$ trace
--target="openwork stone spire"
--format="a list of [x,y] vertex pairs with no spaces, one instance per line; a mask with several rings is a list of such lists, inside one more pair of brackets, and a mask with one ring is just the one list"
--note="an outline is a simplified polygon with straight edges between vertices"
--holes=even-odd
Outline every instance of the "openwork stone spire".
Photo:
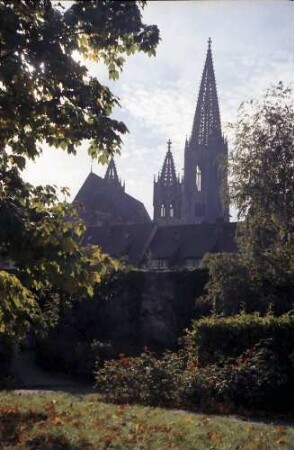
[[165,157],[160,177],[161,182],[165,185],[172,185],[176,183],[177,181],[175,167],[173,157],[171,150],[171,145],[172,143],[169,138],[169,141],[167,142],[168,146],[168,150]]
[[221,130],[220,117],[216,86],[211,49],[211,40],[209,37],[208,46],[205,64],[202,76],[197,105],[193,124],[191,140],[200,145],[207,145],[210,137],[221,137]]
[[119,182],[117,171],[113,157],[111,158],[106,171],[104,179],[109,182],[115,183],[116,184],[120,184],[120,180]]
[[171,150],[171,140],[167,142],[168,148],[162,168],[157,180],[154,180],[154,194],[153,198],[154,214],[154,220],[157,224],[162,225],[178,224],[181,216],[181,183],[176,174],[174,162]]

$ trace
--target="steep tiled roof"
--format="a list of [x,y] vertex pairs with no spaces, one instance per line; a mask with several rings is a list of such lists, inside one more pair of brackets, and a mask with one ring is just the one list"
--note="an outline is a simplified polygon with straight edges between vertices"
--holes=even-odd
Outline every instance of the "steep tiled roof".
[[167,259],[176,263],[183,263],[188,259],[200,259],[208,252],[232,252],[236,251],[236,246],[234,238],[235,234],[235,224],[231,223],[213,224],[201,223],[203,224],[166,226],[159,227],[150,245],[150,250],[151,254],[154,259]]
[[236,252],[235,236],[236,224],[232,223],[201,224],[157,227],[154,223],[144,224],[120,225],[88,227],[85,239],[86,244],[98,244],[107,253],[117,258],[125,257],[130,264],[139,265],[143,262],[144,256],[149,253],[151,258],[157,260],[161,259],[168,260],[171,265],[185,266],[185,260],[200,260],[208,252]]
[[124,192],[122,187],[113,184],[93,173],[90,173],[77,194],[74,201],[83,204],[83,210],[82,215],[86,217],[96,212],[103,214],[105,217],[109,217],[110,222],[115,223],[149,223],[151,220],[143,204],[139,201]]
[[117,258],[126,258],[127,262],[131,264],[138,265],[143,257],[146,245],[148,242],[149,238],[152,234],[155,225],[151,223],[142,223],[138,224],[129,225],[97,226],[88,227],[85,237],[85,244],[95,244],[100,245],[104,252],[109,254]]

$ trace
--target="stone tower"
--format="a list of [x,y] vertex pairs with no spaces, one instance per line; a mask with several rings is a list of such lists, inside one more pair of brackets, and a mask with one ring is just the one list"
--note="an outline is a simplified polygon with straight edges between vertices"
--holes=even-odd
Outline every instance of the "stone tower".
[[171,150],[171,142],[169,139],[168,144],[168,149],[164,161],[162,169],[157,179],[154,180],[154,197],[153,201],[154,211],[154,221],[160,225],[176,224],[180,223],[181,215],[181,184],[179,179],[176,175],[173,157]]
[[186,224],[200,223],[204,222],[213,223],[216,219],[221,218],[227,222],[229,218],[229,210],[228,206],[224,206],[221,199],[223,188],[225,191],[227,184],[227,176],[225,166],[227,159],[228,151],[227,142],[222,134],[216,85],[211,48],[211,40],[209,37],[208,44],[208,48],[198,98],[191,135],[189,140],[186,139],[184,157],[183,204],[182,218],[181,223]]

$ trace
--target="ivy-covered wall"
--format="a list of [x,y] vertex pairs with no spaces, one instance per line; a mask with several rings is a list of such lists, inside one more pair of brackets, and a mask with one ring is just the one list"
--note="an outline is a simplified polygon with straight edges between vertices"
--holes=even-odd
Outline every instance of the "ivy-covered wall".
[[196,270],[192,272],[187,271],[177,272],[166,271],[158,272],[131,271],[118,273],[99,287],[94,298],[75,301],[72,308],[64,310],[59,324],[46,338],[39,342],[39,357],[46,365],[62,367],[66,370],[72,370],[83,375],[91,372],[97,354],[104,358],[114,357],[120,353],[129,354],[139,353],[145,347],[159,351],[177,346],[177,342],[183,331],[199,313],[197,309],[197,298],[203,293],[205,284],[207,280],[207,272],[203,270]]

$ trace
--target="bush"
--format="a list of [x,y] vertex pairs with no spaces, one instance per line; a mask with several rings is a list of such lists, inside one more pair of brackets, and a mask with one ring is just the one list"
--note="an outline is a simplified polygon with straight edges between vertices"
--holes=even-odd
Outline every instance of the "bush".
[[180,387],[181,393],[180,398],[185,406],[196,407],[206,411],[215,411],[228,412],[244,410],[254,410],[294,412],[294,376],[293,351],[286,359],[270,338],[261,342],[251,349],[246,351],[231,364],[218,365],[212,364],[201,367],[195,366],[192,370],[188,370],[189,364],[183,375]]
[[152,353],[146,351],[139,357],[129,357],[121,354],[119,359],[106,362],[103,368],[97,370],[95,376],[98,387],[108,400],[131,403],[136,402],[155,406],[166,406],[190,408],[206,411],[230,412],[239,410],[292,411],[294,402],[294,318],[288,315],[279,317],[251,315],[242,315],[236,317],[203,319],[194,325],[194,329],[184,339],[185,348],[177,353],[167,352],[159,357]]
[[99,368],[95,374],[96,384],[100,391],[105,394],[107,399],[124,403],[129,403],[136,402],[147,405],[176,405],[179,401],[179,388],[181,381],[183,371],[185,367],[185,361],[181,353],[166,352],[161,358],[156,357],[153,353],[146,351],[138,357],[128,357],[122,354],[118,360],[107,361],[103,368]]
[[224,389],[224,397],[229,399],[237,405],[245,405],[251,408],[260,408],[268,410],[294,410],[294,367],[293,360],[294,352],[290,353],[286,356],[279,346],[271,338],[259,342],[256,346],[244,352],[241,356],[237,358],[236,362],[230,369],[226,382],[226,389]]
[[278,317],[270,315],[262,317],[257,314],[242,314],[237,316],[221,318],[213,316],[209,318],[202,319],[193,323],[192,329],[188,334],[186,338],[186,346],[190,357],[193,361],[193,357],[200,366],[211,364],[222,364],[231,362],[247,350],[251,349],[264,339],[271,338],[275,346],[286,356],[292,352],[294,347],[294,317],[288,314]]

